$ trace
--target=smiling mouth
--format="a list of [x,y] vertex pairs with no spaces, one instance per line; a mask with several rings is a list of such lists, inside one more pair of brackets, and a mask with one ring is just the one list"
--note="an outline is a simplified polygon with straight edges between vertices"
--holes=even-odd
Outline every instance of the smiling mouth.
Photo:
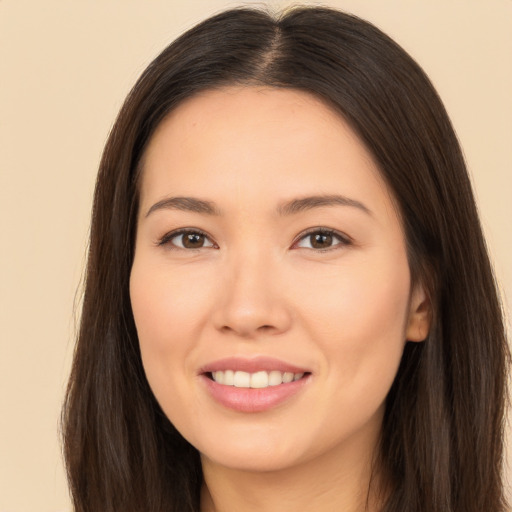
[[243,371],[227,370],[206,373],[206,376],[218,384],[240,388],[244,388],[261,389],[290,383],[301,379],[310,374],[309,372],[294,373],[290,372],[283,372],[275,370],[271,371],[260,371],[252,373]]

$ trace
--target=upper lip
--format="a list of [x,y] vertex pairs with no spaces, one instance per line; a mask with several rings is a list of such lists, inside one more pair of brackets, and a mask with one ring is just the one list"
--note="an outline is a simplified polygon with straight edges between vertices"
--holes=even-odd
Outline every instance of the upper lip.
[[283,373],[287,372],[296,373],[306,373],[310,370],[275,358],[263,356],[253,357],[254,358],[229,357],[217,360],[207,364],[200,368],[199,373],[201,374],[227,370],[242,371],[250,373],[254,373],[260,371],[279,371]]

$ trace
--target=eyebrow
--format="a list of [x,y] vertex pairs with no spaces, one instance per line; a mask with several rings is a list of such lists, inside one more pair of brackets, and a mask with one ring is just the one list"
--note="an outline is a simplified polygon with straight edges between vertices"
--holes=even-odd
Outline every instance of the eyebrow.
[[152,206],[150,208],[146,214],[146,218],[152,213],[157,210],[166,209],[186,211],[210,215],[220,215],[221,213],[219,209],[215,206],[213,202],[190,197],[170,197],[157,202]]
[[[302,198],[293,199],[282,204],[277,207],[277,213],[281,216],[290,216],[305,211],[321,207],[340,206],[345,206],[357,208],[367,214],[372,215],[372,212],[362,202],[340,195],[316,195]],[[146,217],[158,210],[167,209],[184,211],[216,216],[220,216],[222,213],[213,202],[191,197],[170,197],[159,201],[149,208]]]
[[292,215],[304,211],[316,208],[334,206],[344,206],[353,207],[361,210],[367,214],[372,215],[371,211],[362,202],[340,195],[318,195],[295,199],[280,205],[277,210],[280,215],[285,216]]

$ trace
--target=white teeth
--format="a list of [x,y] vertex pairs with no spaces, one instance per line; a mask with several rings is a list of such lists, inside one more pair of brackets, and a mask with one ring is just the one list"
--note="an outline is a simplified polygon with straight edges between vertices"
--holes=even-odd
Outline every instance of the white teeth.
[[226,370],[224,371],[216,371],[211,374],[214,381],[220,384],[233,386],[243,388],[265,388],[271,386],[276,386],[285,383],[289,383],[301,379],[305,373],[298,373],[274,371],[267,372],[263,371],[252,373],[242,371]]
[[269,374],[268,383],[270,386],[274,386],[282,384],[282,373],[279,371],[270,371]]
[[249,373],[241,371],[236,371],[234,374],[234,386],[237,387],[242,387],[246,388],[250,387],[250,379],[251,375]]
[[226,385],[230,385],[233,386],[234,384],[234,371],[230,370],[226,370],[224,373],[223,380],[222,384]]
[[269,376],[267,372],[265,371],[261,371],[256,373],[251,374],[250,383],[250,387],[253,388],[265,388],[269,386]]
[[294,375],[293,373],[289,372],[285,372],[283,375],[283,383],[288,383],[293,381]]

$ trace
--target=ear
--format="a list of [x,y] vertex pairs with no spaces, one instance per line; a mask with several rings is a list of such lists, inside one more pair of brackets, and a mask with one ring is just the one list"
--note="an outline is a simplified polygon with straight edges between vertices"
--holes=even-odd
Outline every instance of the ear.
[[429,333],[431,321],[431,305],[422,285],[419,282],[415,287],[411,295],[409,314],[406,330],[406,341],[421,342],[425,340]]

